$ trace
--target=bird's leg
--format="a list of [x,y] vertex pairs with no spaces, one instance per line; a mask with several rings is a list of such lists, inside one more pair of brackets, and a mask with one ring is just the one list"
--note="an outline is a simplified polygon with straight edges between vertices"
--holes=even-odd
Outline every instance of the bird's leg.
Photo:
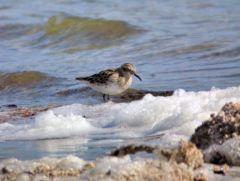
[[104,102],[109,101],[110,100],[110,96],[105,94],[103,94],[103,98]]
[[106,96],[107,95],[103,94],[103,99],[105,103],[106,101]]

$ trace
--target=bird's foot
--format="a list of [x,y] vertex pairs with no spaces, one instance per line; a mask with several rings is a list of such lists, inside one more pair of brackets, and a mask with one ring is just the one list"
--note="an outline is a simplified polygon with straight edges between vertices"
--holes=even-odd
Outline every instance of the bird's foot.
[[110,101],[110,96],[108,95],[103,94],[103,98],[104,102]]

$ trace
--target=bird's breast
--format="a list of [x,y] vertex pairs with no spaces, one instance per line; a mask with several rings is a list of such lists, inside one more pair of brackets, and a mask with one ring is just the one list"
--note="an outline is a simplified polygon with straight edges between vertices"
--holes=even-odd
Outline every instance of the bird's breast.
[[97,91],[98,91],[104,94],[111,95],[116,95],[120,94],[129,88],[132,83],[132,78],[130,77],[127,81],[126,78],[124,82],[124,80],[114,81],[110,81],[106,83],[108,84],[95,84],[90,85],[91,87]]

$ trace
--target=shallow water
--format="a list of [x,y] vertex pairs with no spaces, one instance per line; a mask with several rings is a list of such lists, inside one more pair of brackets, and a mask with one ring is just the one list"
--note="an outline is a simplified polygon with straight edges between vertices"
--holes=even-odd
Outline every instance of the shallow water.
[[[0,158],[16,157],[23,159],[27,159],[45,156],[63,156],[69,154],[75,154],[88,159],[92,159],[107,152],[113,147],[132,142],[139,143],[149,136],[162,134],[167,131],[170,135],[173,145],[180,138],[188,138],[195,127],[208,117],[210,113],[218,111],[225,102],[232,101],[239,101],[240,67],[239,18],[240,4],[239,0],[221,1],[211,0],[207,2],[186,0],[180,1],[140,1],[134,0],[127,3],[123,1],[84,1],[70,0],[53,1],[39,0],[31,1],[3,0],[0,4],[0,105],[13,104],[29,107],[33,106],[66,105],[36,116],[33,120],[18,120],[14,122],[1,124],[0,143]],[[163,98],[152,98],[146,97],[143,101],[130,103],[118,104],[111,103],[103,104],[101,96],[91,91],[75,80],[76,76],[92,74],[105,68],[118,66],[126,62],[131,62],[135,64],[143,81],[134,80],[133,88],[157,91],[182,89],[193,92],[185,93],[174,93],[179,97]],[[101,114],[101,121],[94,118],[83,117],[94,112]],[[148,143],[169,146],[166,135],[163,140]],[[223,92],[219,98],[213,87],[221,88]],[[68,94],[61,94],[63,92],[77,89],[83,90]],[[185,123],[191,123],[189,131],[185,132]],[[131,110],[140,109],[145,115]],[[195,104],[194,111],[187,105]],[[171,133],[172,125],[176,125],[176,129]],[[115,112],[121,110],[115,117],[111,117]],[[82,133],[83,124],[89,127],[84,127],[86,132]],[[187,102],[181,103],[181,96]],[[123,111],[129,106],[130,112]],[[114,111],[107,114],[105,109]],[[69,131],[64,129],[69,126]]]

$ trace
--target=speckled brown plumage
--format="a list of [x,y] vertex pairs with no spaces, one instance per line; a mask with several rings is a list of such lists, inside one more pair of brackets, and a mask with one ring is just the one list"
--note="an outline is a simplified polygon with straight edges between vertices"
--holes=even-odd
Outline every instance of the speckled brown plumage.
[[75,79],[80,80],[82,80],[87,81],[92,84],[97,83],[103,84],[107,82],[108,81],[110,76],[115,73],[115,69],[108,69],[106,70],[105,70],[91,76],[85,77],[79,77]]
[[103,94],[103,98],[105,102],[106,94],[108,98],[109,96],[110,95],[117,95],[122,93],[128,89],[131,86],[132,82],[132,75],[136,76],[140,81],[142,79],[137,75],[136,71],[136,67],[132,64],[128,63],[126,63],[115,69],[110,69],[104,70],[96,74],[90,75],[92,76],[82,77],[77,77],[76,80],[78,80],[82,81],[88,85],[90,87]]

